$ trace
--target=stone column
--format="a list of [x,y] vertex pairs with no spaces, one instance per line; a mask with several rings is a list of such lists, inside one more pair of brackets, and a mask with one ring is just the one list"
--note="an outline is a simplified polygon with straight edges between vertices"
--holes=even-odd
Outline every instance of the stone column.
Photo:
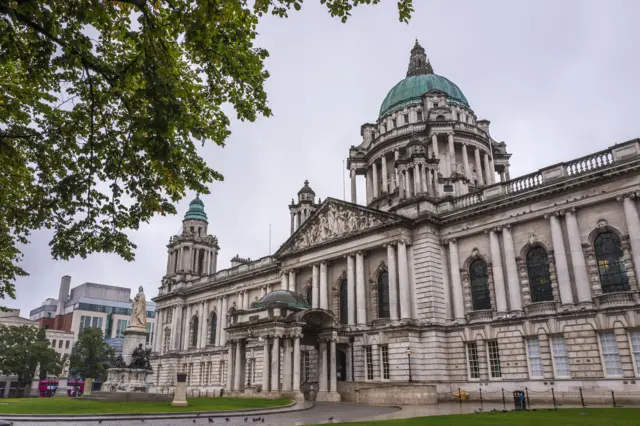
[[332,337],[330,344],[330,379],[329,388],[330,392],[337,393],[337,376],[336,365],[337,361],[336,344],[336,340]]
[[289,285],[288,283],[289,279],[288,275],[288,271],[282,271],[281,274],[281,289],[284,290],[288,290]]
[[397,170],[398,175],[399,197],[402,198],[406,198],[407,196],[405,189],[405,182],[403,170]]
[[421,192],[422,192],[421,175],[418,164],[414,164],[413,172],[414,176],[414,181],[415,193],[417,194]]
[[478,186],[484,186],[484,181],[482,168],[481,164],[481,160],[480,151],[478,147],[475,147],[474,152],[475,162],[475,166],[477,178]]
[[366,169],[365,175],[366,187],[366,204],[370,203],[373,198],[373,184],[372,173],[370,169]]
[[200,303],[199,313],[200,311],[198,329],[199,327],[197,342],[197,348],[204,348],[206,341],[207,318],[207,314],[205,310],[206,306],[207,306],[205,302]]
[[300,382],[301,384],[300,371],[301,358],[300,347],[300,336],[296,335],[293,339],[294,339],[293,344],[293,380],[292,389],[295,393],[300,391]]
[[319,384],[319,392],[328,392],[328,382],[327,378],[328,374],[327,363],[327,341],[321,341],[319,345],[320,346],[319,355],[319,376],[318,380]]
[[448,133],[449,163],[449,174],[451,177],[456,170],[456,168],[455,148],[454,143],[454,137],[453,133]]
[[399,156],[399,150],[397,149],[395,150],[394,151],[394,188],[393,188],[395,191],[395,187],[399,187],[399,173],[397,165],[398,164]]
[[507,313],[507,308],[506,295],[502,263],[498,238],[497,233],[500,230],[495,228],[490,230],[489,234],[490,240],[490,246],[491,258],[494,282],[494,287],[496,302],[497,313],[500,315]]
[[389,192],[388,181],[387,165],[386,156],[384,153],[381,158],[381,170],[382,176],[381,189],[381,193],[385,193],[385,194]]
[[321,261],[320,264],[320,308],[325,310],[329,310],[328,301],[328,292],[327,269],[327,265],[326,261]]
[[435,158],[439,158],[438,142],[437,135],[438,134],[433,134],[432,137],[432,150],[435,157]]
[[296,289],[296,271],[293,269],[289,271],[288,289],[287,287],[286,290],[294,291],[295,293]]
[[398,276],[400,296],[400,315],[401,319],[411,319],[411,296],[409,288],[409,278],[407,250],[406,243],[403,241],[398,241]]
[[521,290],[517,264],[516,265],[514,246],[513,240],[509,225],[507,225],[502,229],[503,244],[505,252],[505,260],[509,293],[510,309],[511,312],[522,312],[522,303]]
[[347,291],[348,313],[348,324],[353,326],[356,322],[355,301],[356,293],[355,264],[354,255],[350,254],[347,257]]
[[426,164],[420,164],[421,180],[422,186],[422,190],[425,194],[429,192],[428,188],[426,166]]
[[491,168],[490,159],[490,157],[488,153],[484,153],[484,162],[485,170],[486,174],[485,181],[487,185],[490,185],[494,183],[494,172]]
[[351,182],[351,202],[355,204],[356,202],[357,204],[357,199],[356,174],[356,170],[351,168],[350,172]]
[[468,144],[464,143],[461,146],[462,150],[462,154],[464,171],[465,177],[470,180],[472,179],[471,169],[470,169],[468,157],[467,145]]
[[640,220],[635,199],[637,195],[633,193],[621,197],[624,211],[627,230],[629,237],[636,277],[640,274]]
[[374,199],[378,197],[379,195],[379,187],[378,174],[376,161],[374,160],[371,165],[372,171],[372,177],[373,181],[372,183],[373,193],[373,197]]
[[224,296],[222,304],[222,311],[219,320],[221,322],[220,337],[220,346],[224,346],[227,340],[226,337],[226,333],[225,329],[227,324],[226,321],[227,321],[228,303],[228,296]]
[[293,234],[295,230],[295,226],[294,213],[292,212],[290,212],[290,218],[291,216],[290,223],[290,234]]
[[[357,314],[357,325],[366,325],[367,318],[366,317],[365,281],[364,274],[364,261],[362,252],[356,252],[356,299],[357,306],[356,310]],[[326,344],[325,347],[326,350]]]
[[246,290],[243,293],[243,307],[245,310],[250,308],[249,292],[250,291]]
[[292,391],[292,368],[291,337],[283,337],[283,361],[282,365],[283,369],[283,379],[282,388],[283,392]]
[[394,321],[398,321],[398,289],[397,282],[396,251],[395,246],[391,244],[386,244],[387,252],[388,276],[389,293],[390,319]]
[[319,295],[319,265],[315,263],[312,267],[312,308],[319,308],[320,304]]
[[465,316],[464,309],[464,300],[461,281],[459,256],[457,247],[457,243],[455,239],[448,240],[449,250],[449,266],[451,278],[451,285],[453,300],[453,304],[454,318],[457,320],[464,320]]
[[405,194],[407,198],[411,198],[414,195],[412,186],[411,185],[410,172],[410,168],[407,168],[404,173],[405,183],[404,181]]
[[211,274],[215,274],[217,271],[217,255],[218,257],[217,251],[214,251],[213,255],[212,256],[212,263]]
[[267,292],[266,291],[266,287],[264,286],[263,285],[260,289],[260,298],[264,297],[265,296]]
[[352,370],[352,352],[353,348],[350,344],[347,348],[346,353],[346,381],[353,381]]
[[566,217],[567,231],[572,262],[575,281],[578,299],[578,303],[592,303],[591,291],[586,268],[586,264],[581,241],[579,228],[574,209],[571,209],[566,212]]
[[563,235],[560,222],[556,213],[548,214],[544,216],[550,220],[550,225],[553,249],[553,254],[554,258],[559,291],[562,305],[571,305],[574,303],[570,280],[567,258],[564,244]]
[[262,392],[268,392],[269,390],[270,367],[269,346],[269,337],[264,335],[263,350],[263,360],[262,383]]
[[271,384],[270,390],[273,392],[278,392],[280,389],[280,345],[279,336],[275,335],[277,336],[273,336],[272,350],[271,361]]
[[220,346],[221,336],[222,314],[223,310],[222,305],[222,298],[219,297],[217,300],[216,313],[216,339],[215,343],[214,343],[216,347]]
[[189,347],[191,319],[192,313],[192,306],[188,304],[187,308],[187,312],[186,317],[185,324],[183,324],[183,344],[182,349],[186,351]]
[[243,343],[240,339],[235,343],[234,376],[234,391],[242,391],[244,387],[244,381],[242,376],[243,353],[242,355],[243,347]]
[[234,390],[233,386],[234,384],[234,370],[235,366],[234,357],[235,354],[234,349],[234,342],[230,342],[228,349],[227,376],[227,390]]

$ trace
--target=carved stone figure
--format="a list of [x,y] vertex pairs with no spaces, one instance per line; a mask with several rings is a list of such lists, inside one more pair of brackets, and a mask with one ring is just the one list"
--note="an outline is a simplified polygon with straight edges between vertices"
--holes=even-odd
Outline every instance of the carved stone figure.
[[122,356],[120,355],[117,357],[116,357],[113,363],[113,367],[116,368],[126,368],[127,366]]
[[135,328],[146,328],[146,301],[142,285],[141,287],[140,285],[139,290],[133,301],[133,305],[132,314],[130,321],[130,327]]
[[287,251],[302,249],[319,243],[383,224],[383,220],[373,215],[357,210],[352,210],[333,204],[329,204],[326,210],[314,219],[312,223],[309,223],[299,236],[295,239],[292,246]]
[[151,350],[149,349],[144,350],[141,343],[138,347],[133,351],[131,365],[130,363],[129,368],[143,369],[148,370],[152,370],[150,363],[149,358],[151,354]]

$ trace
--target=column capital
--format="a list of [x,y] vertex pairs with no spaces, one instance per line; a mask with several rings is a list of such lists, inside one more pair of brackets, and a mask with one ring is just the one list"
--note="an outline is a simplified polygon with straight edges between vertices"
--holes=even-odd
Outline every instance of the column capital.
[[617,201],[622,201],[626,198],[634,199],[636,198],[640,198],[640,191],[631,191],[633,192],[629,192],[618,195],[616,198]]
[[457,240],[456,238],[444,238],[446,239],[442,239],[441,242],[442,245],[447,246],[451,243],[455,244]]
[[447,136],[449,136],[453,137],[454,136],[454,132],[447,132]]
[[502,226],[495,226],[484,230],[484,233],[487,234],[493,233],[497,233],[502,231]]

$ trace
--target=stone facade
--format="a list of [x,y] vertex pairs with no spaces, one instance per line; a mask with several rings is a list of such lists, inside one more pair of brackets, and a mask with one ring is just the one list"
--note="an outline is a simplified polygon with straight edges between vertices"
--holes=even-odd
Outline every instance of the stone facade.
[[[269,335],[250,325],[263,311],[254,303],[278,288],[302,294],[314,310],[330,313],[336,320],[319,333],[332,333],[336,351],[326,350],[321,340],[301,344],[298,388],[309,398],[323,386],[321,353],[329,353],[329,387],[337,377],[337,390],[344,400],[355,401],[356,388],[378,401],[379,391],[363,391],[377,383],[391,386],[410,400],[412,382],[435,387],[439,393],[480,388],[489,393],[526,387],[535,391],[573,392],[580,387],[605,394],[611,390],[634,392],[640,371],[640,303],[637,274],[640,269],[640,220],[637,206],[640,195],[640,139],[632,140],[571,161],[553,165],[511,180],[506,145],[490,137],[488,120],[479,120],[467,104],[455,100],[442,90],[427,90],[416,98],[385,102],[385,113],[375,123],[362,125],[362,143],[349,149],[352,197],[350,203],[330,198],[317,203],[307,181],[290,207],[292,235],[274,255],[253,261],[236,257],[233,268],[217,271],[214,265],[219,250],[217,238],[202,232],[195,234],[188,229],[204,225],[187,219],[182,235],[170,238],[170,260],[157,297],[158,329],[153,363],[156,389],[173,387],[177,371],[189,372],[189,389],[240,391],[263,383],[264,359],[279,359],[278,380],[271,380],[269,392],[287,390],[291,345],[282,343],[276,358]],[[434,72],[422,49],[413,49],[409,79]],[[356,176],[364,174],[367,185],[366,206],[356,203]],[[230,379],[229,365],[239,361],[243,386]],[[204,250],[204,270],[191,256],[195,247]],[[232,334],[238,324],[244,327],[242,336]],[[416,401],[431,399],[427,390]],[[271,358],[263,356],[264,347],[270,347]],[[231,350],[237,342],[241,339],[241,351]]]

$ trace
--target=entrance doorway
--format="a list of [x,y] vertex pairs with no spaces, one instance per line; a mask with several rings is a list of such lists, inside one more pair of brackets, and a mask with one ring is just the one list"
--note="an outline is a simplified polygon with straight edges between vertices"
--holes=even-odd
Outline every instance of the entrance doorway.
[[347,376],[346,373],[347,360],[346,355],[346,351],[340,347],[337,351],[336,367],[337,381],[345,381]]

